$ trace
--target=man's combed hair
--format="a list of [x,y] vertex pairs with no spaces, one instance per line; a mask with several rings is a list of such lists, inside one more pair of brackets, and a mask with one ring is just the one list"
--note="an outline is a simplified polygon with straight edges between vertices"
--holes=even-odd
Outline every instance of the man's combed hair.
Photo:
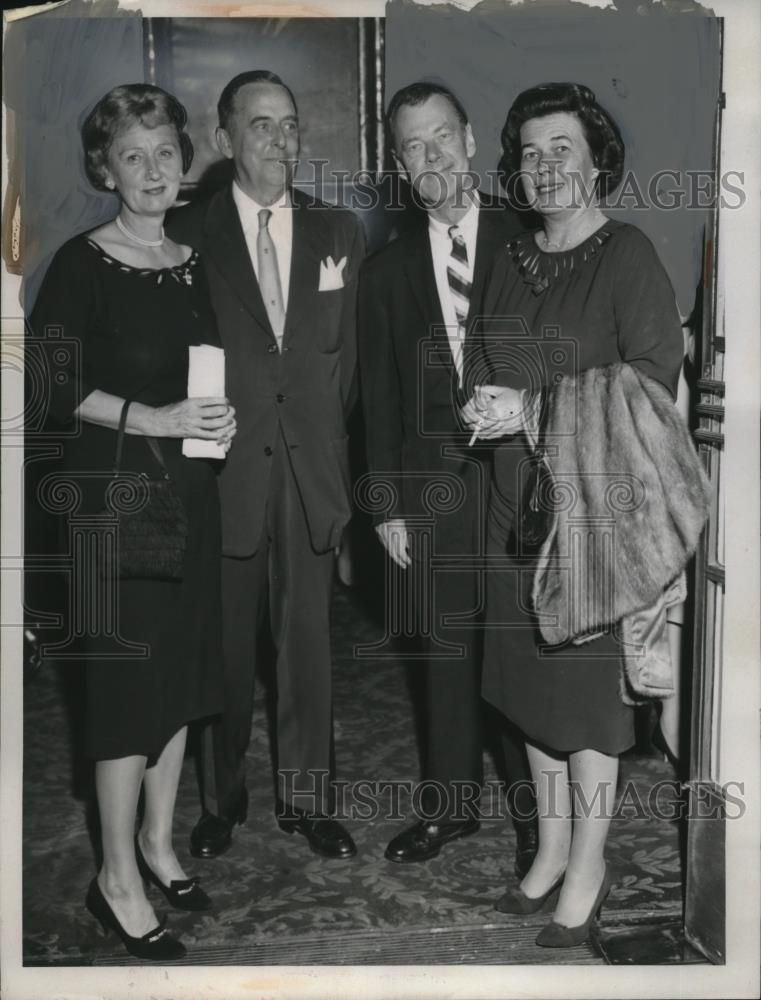
[[184,107],[175,97],[158,87],[147,84],[127,84],[115,87],[98,102],[87,117],[82,128],[82,137],[85,156],[85,170],[88,178],[95,188],[108,191],[105,180],[109,151],[117,135],[136,125],[152,128],[162,125],[170,125],[176,129],[181,152],[183,173],[191,167],[193,156],[193,145],[186,131],[187,115]]
[[590,149],[593,161],[599,173],[596,183],[597,192],[603,197],[615,190],[623,176],[625,148],[618,126],[610,114],[598,103],[592,90],[585,86],[573,83],[546,83],[523,91],[514,101],[509,111],[501,135],[503,151],[501,169],[504,179],[516,178],[521,166],[521,127],[530,120],[556,113],[571,113],[578,118]]
[[393,146],[394,135],[393,130],[395,117],[401,108],[420,105],[433,96],[438,95],[443,97],[449,101],[456,113],[459,121],[464,128],[468,123],[468,116],[461,102],[453,92],[443,85],[430,81],[420,81],[402,88],[395,93],[389,103],[386,115],[387,130]]
[[293,93],[278,75],[268,70],[251,70],[240,73],[227,83],[220,96],[217,106],[219,126],[227,132],[231,117],[234,111],[236,94],[246,85],[258,83],[269,83],[282,87],[287,91],[296,111],[297,107]]

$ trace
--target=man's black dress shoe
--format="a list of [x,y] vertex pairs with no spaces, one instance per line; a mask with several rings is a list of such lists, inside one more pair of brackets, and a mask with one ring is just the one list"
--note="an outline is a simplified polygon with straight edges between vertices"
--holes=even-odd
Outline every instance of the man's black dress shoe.
[[349,859],[357,854],[356,846],[351,836],[338,821],[325,816],[311,817],[304,814],[290,811],[287,815],[278,817],[278,824],[281,830],[288,833],[299,832],[306,838],[312,851],[325,857],[336,859]]
[[232,829],[235,824],[243,824],[247,818],[248,798],[247,791],[244,787],[234,809],[217,816],[205,810],[191,833],[190,840],[190,854],[196,858],[209,859],[219,856],[230,847],[232,840]]
[[515,820],[514,825],[517,844],[514,865],[515,875],[521,880],[525,877],[532,865],[538,849],[538,834],[535,821]]
[[422,820],[392,839],[386,848],[385,857],[390,861],[397,863],[422,862],[437,856],[442,846],[452,840],[470,835],[478,831],[480,823],[472,818],[463,822],[451,823],[435,823]]

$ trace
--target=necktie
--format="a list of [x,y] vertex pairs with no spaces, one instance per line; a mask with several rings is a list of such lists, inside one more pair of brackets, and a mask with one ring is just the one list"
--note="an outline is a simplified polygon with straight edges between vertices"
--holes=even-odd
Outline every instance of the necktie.
[[464,239],[457,226],[452,226],[447,230],[452,242],[452,247],[447,266],[447,276],[458,325],[456,344],[452,346],[454,363],[459,376],[462,377],[462,350],[469,307],[469,299],[472,285],[469,272],[467,247]]
[[257,242],[258,281],[266,310],[277,341],[278,349],[282,351],[282,342],[285,320],[285,311],[275,245],[268,228],[268,223],[272,213],[270,209],[262,209],[258,212],[259,228]]

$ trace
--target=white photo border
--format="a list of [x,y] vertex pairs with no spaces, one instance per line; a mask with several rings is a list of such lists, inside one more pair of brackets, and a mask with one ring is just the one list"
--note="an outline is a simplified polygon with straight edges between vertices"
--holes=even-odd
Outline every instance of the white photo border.
[[[727,862],[727,960],[725,966],[574,967],[570,966],[256,967],[23,968],[21,963],[22,629],[17,626],[0,627],[3,669],[0,675],[0,897],[3,901],[0,928],[4,996],[9,1000],[80,997],[135,998],[315,998],[377,1000],[416,998],[578,997],[754,997],[759,995],[759,937],[761,897],[759,875],[759,708],[761,700],[759,661],[759,419],[761,390],[760,281],[761,101],[761,7],[746,0],[714,0],[710,11],[725,19],[723,88],[728,98],[722,126],[722,166],[743,171],[746,201],[741,210],[721,212],[719,272],[727,334],[726,375],[727,584],[726,589],[724,670],[728,683],[723,705],[722,769],[728,778],[745,782],[745,818],[726,824]],[[225,3],[212,0],[136,0],[120,4],[124,12],[141,10],[144,16],[383,17],[385,5],[379,0],[331,0]],[[2,553],[17,552],[22,524],[18,490],[2,490]],[[3,562],[2,624],[22,621],[22,574]],[[19,336],[19,279],[3,270],[2,304],[3,336]],[[24,388],[17,371],[2,363],[2,417],[4,422],[19,412]],[[2,483],[17,483],[22,471],[22,448],[2,447]],[[22,8],[4,18],[31,16],[33,8]],[[613,6],[605,0],[579,0],[597,8]],[[458,9],[472,9],[471,0],[457,0]],[[7,153],[3,115],[3,150]]]

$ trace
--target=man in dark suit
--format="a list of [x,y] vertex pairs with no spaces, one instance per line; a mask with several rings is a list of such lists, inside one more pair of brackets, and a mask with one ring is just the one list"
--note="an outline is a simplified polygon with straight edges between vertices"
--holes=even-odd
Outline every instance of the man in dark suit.
[[329,609],[335,554],[351,512],[345,420],[355,392],[356,344],[356,278],[365,247],[361,225],[350,212],[332,208],[291,188],[299,147],[299,124],[294,96],[278,77],[266,70],[237,75],[225,88],[218,103],[217,146],[232,165],[233,181],[206,201],[177,210],[168,228],[173,238],[197,248],[202,255],[226,357],[227,394],[237,410],[238,436],[219,475],[223,528],[223,585],[225,709],[204,742],[204,811],[190,838],[193,855],[212,858],[228,848],[233,826],[246,818],[245,753],[250,739],[257,643],[267,608],[277,659],[277,740],[280,828],[305,834],[313,850],[326,856],[345,858],[357,852],[351,836],[329,815],[332,744],[331,657],[329,634]]
[[[376,530],[391,559],[403,569],[416,606],[427,668],[427,741],[423,764],[424,787],[417,822],[390,841],[385,856],[395,862],[424,861],[438,854],[443,843],[474,833],[479,825],[473,808],[480,783],[482,743],[480,676],[479,610],[483,604],[483,584],[472,558],[484,552],[484,518],[489,477],[483,448],[468,446],[469,437],[459,412],[472,395],[478,373],[469,373],[468,316],[472,321],[492,258],[517,230],[518,224],[503,202],[477,193],[470,167],[476,144],[464,109],[453,93],[435,84],[417,83],[400,90],[390,101],[387,118],[395,157],[427,213],[427,220],[365,261],[360,276],[360,365],[370,472],[391,481],[396,502],[377,519]],[[508,800],[517,834],[516,871],[524,875],[537,849],[529,771],[519,736],[507,730],[503,738],[509,787]],[[448,571],[433,573],[433,587],[427,588],[422,537],[426,530],[433,533],[429,543],[435,557],[448,557]]]

